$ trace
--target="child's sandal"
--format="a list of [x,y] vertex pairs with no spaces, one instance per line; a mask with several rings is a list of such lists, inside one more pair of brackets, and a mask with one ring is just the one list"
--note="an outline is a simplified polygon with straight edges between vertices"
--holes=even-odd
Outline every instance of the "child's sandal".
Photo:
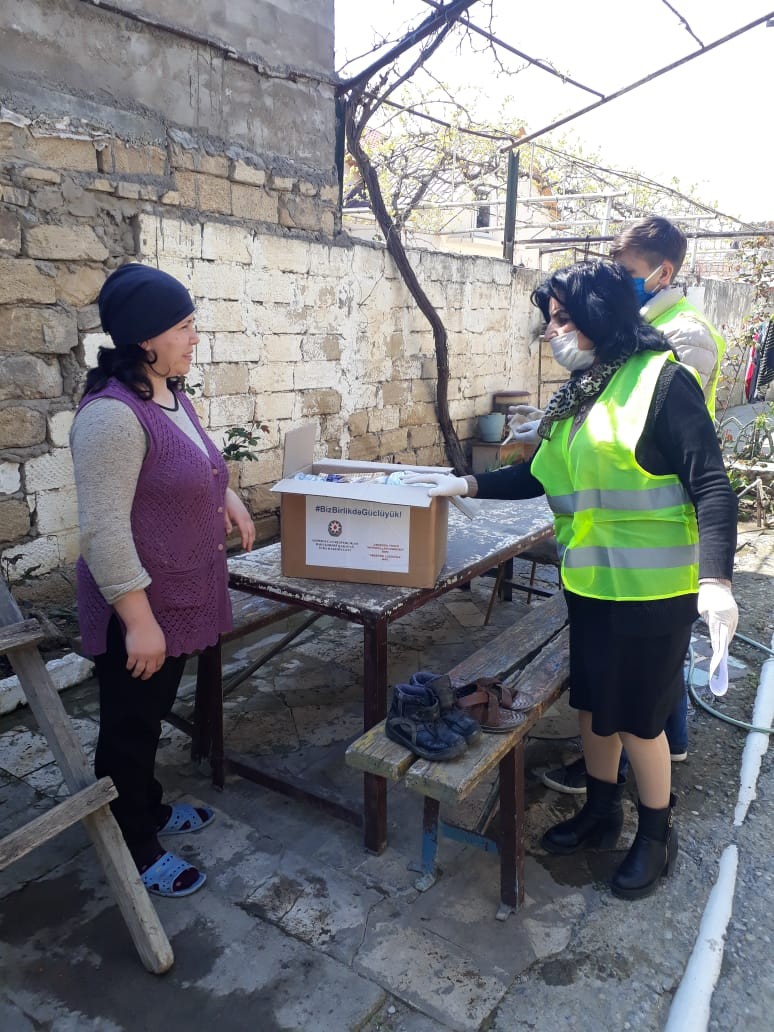
[[525,720],[524,714],[512,710],[512,696],[508,688],[500,682],[490,678],[480,678],[474,683],[456,688],[456,701],[458,706],[480,723],[482,731],[492,733],[506,733],[519,727]]

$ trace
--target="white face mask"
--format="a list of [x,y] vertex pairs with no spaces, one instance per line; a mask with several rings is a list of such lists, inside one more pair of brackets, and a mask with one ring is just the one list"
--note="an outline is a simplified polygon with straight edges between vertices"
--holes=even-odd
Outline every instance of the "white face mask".
[[578,344],[578,334],[575,329],[550,339],[550,343],[554,357],[558,363],[571,372],[586,369],[593,365],[596,356],[594,350],[580,350]]

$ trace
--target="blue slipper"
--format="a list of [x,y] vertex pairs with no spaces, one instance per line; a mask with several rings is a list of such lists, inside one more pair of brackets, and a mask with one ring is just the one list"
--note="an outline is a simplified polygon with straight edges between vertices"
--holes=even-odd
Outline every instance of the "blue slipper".
[[148,892],[165,897],[175,898],[191,895],[203,886],[206,880],[206,875],[198,871],[198,878],[191,886],[175,891],[173,888],[175,880],[183,873],[189,870],[197,870],[188,863],[170,852],[165,852],[157,861],[141,874],[141,879]]
[[[199,831],[213,822],[215,818],[215,813],[211,808],[204,806],[197,807],[184,803],[172,804],[170,817],[164,826],[158,831],[158,835],[177,835],[191,833]],[[202,818],[197,810],[203,810],[206,814],[206,819]]]

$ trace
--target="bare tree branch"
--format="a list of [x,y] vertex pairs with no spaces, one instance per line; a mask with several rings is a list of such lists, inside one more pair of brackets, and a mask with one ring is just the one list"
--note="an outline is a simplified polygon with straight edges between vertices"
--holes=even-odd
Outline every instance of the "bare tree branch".
[[474,4],[478,0],[451,0],[447,5],[439,4],[433,14],[429,15],[418,27],[411,31],[394,47],[370,66],[360,72],[352,78],[341,83],[337,89],[340,94],[360,89],[383,68],[392,64],[405,52],[434,32],[439,26],[452,24],[458,17]]
[[436,407],[439,423],[446,445],[448,459],[458,472],[467,472],[469,467],[458,436],[450,418],[448,406],[448,388],[450,372],[448,354],[448,336],[442,320],[421,286],[409,261],[397,230],[385,206],[377,174],[362,145],[361,138],[365,127],[362,121],[355,118],[355,104],[351,98],[346,111],[345,125],[348,147],[363,177],[375,216],[384,236],[388,252],[395,262],[405,283],[431,326],[435,345],[437,372]]
[[[460,15],[478,0],[451,0],[447,5],[442,5],[387,55],[340,87],[339,94],[349,92],[345,115],[345,131],[348,148],[358,167],[374,213],[385,239],[386,246],[418,306],[430,324],[434,337],[437,372],[436,407],[439,424],[445,442],[448,459],[460,473],[468,470],[467,460],[450,417],[448,403],[449,366],[447,333],[442,320],[421,286],[408,259],[400,237],[400,229],[388,212],[377,173],[363,145],[363,134],[370,120],[394,91],[411,78],[425,63],[450,33]],[[433,35],[407,70],[392,81],[390,67],[410,47]],[[422,199],[433,177],[430,173],[413,190],[414,197]],[[378,83],[366,91],[367,84],[378,72],[382,72]]]

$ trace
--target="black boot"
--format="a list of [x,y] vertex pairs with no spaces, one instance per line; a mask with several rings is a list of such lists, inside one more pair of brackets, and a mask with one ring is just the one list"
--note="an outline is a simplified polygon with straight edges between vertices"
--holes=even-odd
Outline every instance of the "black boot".
[[465,739],[450,728],[441,718],[440,708],[436,695],[425,686],[409,684],[397,684],[394,688],[392,703],[385,724],[385,733],[388,738],[402,745],[421,757],[432,761],[453,759],[467,750]]
[[435,696],[439,702],[441,718],[452,731],[464,738],[467,744],[473,744],[481,738],[481,728],[479,722],[463,712],[457,705],[457,697],[448,675],[444,674],[438,675],[425,671],[420,671],[411,675],[409,683],[428,688]]
[[546,851],[556,854],[571,854],[582,848],[613,849],[621,833],[623,822],[622,797],[626,781],[619,776],[618,783],[614,784],[599,780],[586,773],[587,800],[579,812],[573,817],[551,828],[544,835],[540,843]]
[[669,874],[673,868],[678,849],[677,833],[673,828],[672,810],[677,798],[671,794],[669,807],[655,810],[638,803],[639,824],[635,838],[626,856],[612,880],[611,887],[614,895],[626,899],[638,899],[647,896],[654,891],[660,878]]

